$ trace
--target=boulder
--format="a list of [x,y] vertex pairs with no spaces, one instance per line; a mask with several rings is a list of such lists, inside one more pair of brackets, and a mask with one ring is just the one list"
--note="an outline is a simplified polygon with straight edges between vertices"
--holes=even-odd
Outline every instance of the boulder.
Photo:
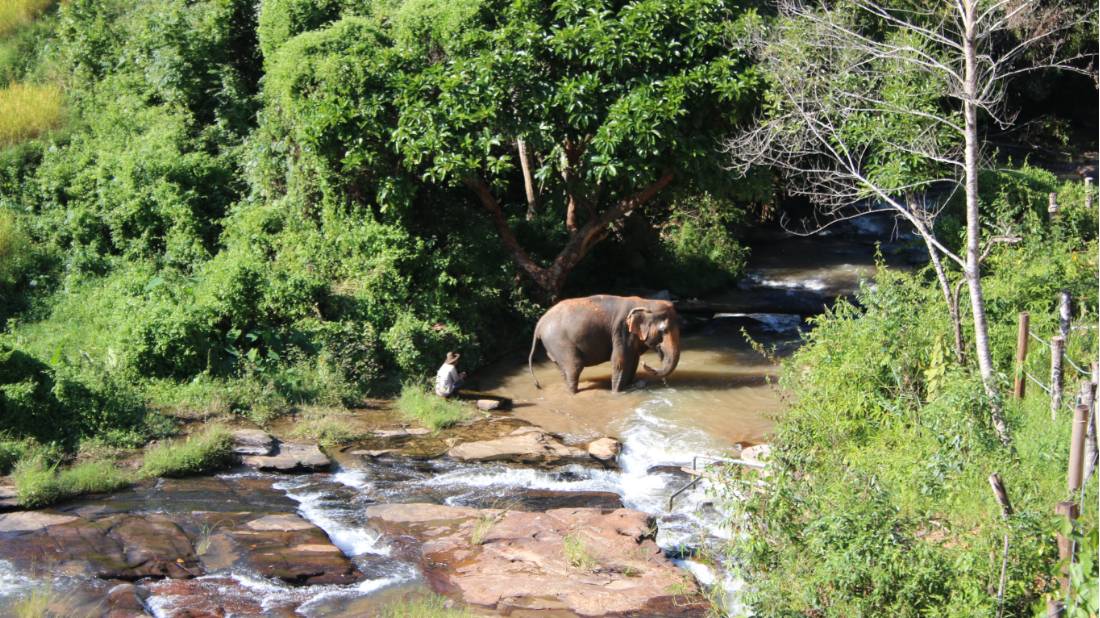
[[558,438],[535,426],[519,427],[507,435],[495,439],[460,443],[449,449],[447,453],[451,458],[469,462],[486,462],[501,461],[530,464],[549,464],[574,463],[589,460],[588,451],[563,444]]
[[331,465],[331,461],[320,449],[316,444],[308,444],[288,442],[282,442],[277,445],[277,451],[270,455],[262,455],[246,456],[241,459],[243,464],[264,471],[285,472],[310,472],[327,470]]
[[630,615],[635,616],[703,616],[708,608],[694,580],[665,557],[654,541],[656,530],[653,519],[643,513],[626,509],[607,510],[582,508],[530,512],[443,506],[434,504],[383,504],[368,507],[365,513],[374,527],[396,538],[415,539],[425,577],[435,591],[460,597],[466,603],[486,607],[503,614],[532,611],[570,612],[580,616]]
[[274,439],[267,433],[258,429],[240,429],[232,432],[232,437],[234,445],[232,450],[235,454],[244,456],[269,455],[273,452],[275,445]]
[[128,618],[148,616],[144,604],[144,599],[148,597],[148,590],[143,587],[128,583],[123,583],[115,586],[108,590],[106,598],[107,611],[106,618]]
[[771,447],[767,444],[760,444],[742,449],[740,453],[740,459],[754,463],[763,464],[767,464],[771,454]]
[[590,442],[587,446],[588,453],[593,457],[604,462],[614,462],[621,451],[621,444],[618,440],[609,437],[605,437]]
[[266,607],[255,592],[241,585],[239,581],[231,577],[224,576],[187,580],[164,580],[149,584],[150,596],[147,602],[157,615],[164,618],[221,618],[232,616],[292,615],[292,607]]
[[510,510],[539,511],[563,508],[594,508],[612,510],[624,507],[621,498],[617,493],[598,491],[563,491],[547,489],[527,489],[513,492],[506,499],[496,495],[482,495],[475,492],[468,497],[455,498],[456,505],[480,508],[506,508]]
[[499,409],[501,406],[501,401],[497,400],[489,399],[477,399],[476,404],[477,408],[484,411],[490,411]]

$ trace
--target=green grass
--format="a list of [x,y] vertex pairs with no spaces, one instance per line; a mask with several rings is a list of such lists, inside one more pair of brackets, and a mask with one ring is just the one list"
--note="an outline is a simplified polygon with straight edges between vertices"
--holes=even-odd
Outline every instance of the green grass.
[[297,423],[290,433],[293,437],[313,440],[324,446],[336,446],[353,442],[363,435],[349,427],[346,416],[334,413],[323,413],[308,416]]
[[567,562],[573,567],[583,571],[591,571],[597,567],[598,563],[592,555],[583,539],[576,533],[570,533],[563,538],[563,549]]
[[447,601],[445,597],[433,595],[422,599],[407,600],[385,606],[381,614],[381,618],[473,618],[474,614],[464,609],[447,607]]
[[3,0],[0,4],[0,37],[4,36],[35,19],[40,13],[53,4],[53,0]]
[[64,114],[63,96],[60,89],[54,86],[46,85],[12,83],[0,90],[0,146],[9,146],[38,136],[60,125]]
[[209,473],[224,469],[233,463],[232,438],[228,430],[220,426],[213,426],[198,434],[189,436],[185,439],[156,445],[146,452],[141,472],[144,477],[179,477]]
[[116,463],[111,461],[94,461],[82,463],[63,469],[47,464],[45,458],[39,454],[24,459],[17,463],[12,476],[15,483],[17,498],[21,506],[29,508],[39,508],[69,498],[83,494],[107,492],[119,489],[131,483],[131,475],[118,467]]
[[407,420],[419,423],[424,426],[435,431],[449,427],[467,419],[471,416],[471,409],[459,402],[445,399],[434,394],[421,387],[412,385],[405,385],[396,403],[399,413]]

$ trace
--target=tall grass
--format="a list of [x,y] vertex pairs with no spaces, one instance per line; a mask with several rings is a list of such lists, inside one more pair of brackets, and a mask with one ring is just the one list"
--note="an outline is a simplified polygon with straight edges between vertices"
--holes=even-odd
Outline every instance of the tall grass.
[[58,126],[62,121],[64,110],[62,92],[58,87],[50,85],[12,83],[0,90],[0,147],[12,145],[38,136]]
[[128,485],[131,481],[131,475],[117,466],[115,462],[107,461],[91,461],[63,469],[49,465],[44,457],[37,455],[22,460],[16,465],[12,476],[15,484],[17,498],[20,505],[29,508],[39,508],[65,499],[83,494],[113,491]]
[[17,28],[30,22],[52,4],[54,0],[3,0],[0,4],[0,37],[5,36]]
[[442,398],[417,385],[405,385],[396,403],[399,412],[407,420],[417,422],[434,431],[449,427],[469,418],[471,409],[459,402]]
[[154,477],[158,476],[179,477],[214,472],[230,466],[233,461],[233,440],[228,430],[220,426],[211,426],[201,433],[190,436],[183,440],[178,440],[154,446],[146,453],[141,471],[144,476]]

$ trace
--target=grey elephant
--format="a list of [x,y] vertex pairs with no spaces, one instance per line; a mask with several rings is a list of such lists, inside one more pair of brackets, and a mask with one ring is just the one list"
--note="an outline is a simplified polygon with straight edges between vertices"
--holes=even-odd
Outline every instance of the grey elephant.
[[678,314],[670,301],[605,295],[563,300],[546,312],[536,325],[529,357],[529,369],[537,387],[541,389],[532,367],[533,357],[540,340],[551,360],[557,364],[571,393],[576,393],[579,377],[584,367],[597,365],[610,360],[612,364],[612,392],[619,392],[633,384],[641,354],[648,348],[655,350],[662,363],[658,370],[642,364],[656,379],[665,378],[677,367],[680,354]]

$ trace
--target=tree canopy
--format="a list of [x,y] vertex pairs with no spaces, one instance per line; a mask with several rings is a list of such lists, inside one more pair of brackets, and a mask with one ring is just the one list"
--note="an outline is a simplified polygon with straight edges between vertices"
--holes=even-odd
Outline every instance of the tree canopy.
[[[671,185],[711,188],[722,162],[715,154],[716,141],[751,109],[758,97],[760,78],[742,57],[729,49],[733,33],[756,17],[725,0],[645,0],[634,2],[411,2],[394,9],[379,4],[360,14],[348,9],[340,18],[265,50],[269,70],[264,95],[274,108],[267,121],[285,128],[289,137],[286,187],[307,194],[313,187],[294,187],[294,178],[316,180],[320,200],[352,203],[379,211],[405,208],[423,182],[446,187],[464,186],[489,217],[516,263],[547,295],[558,295],[570,270],[607,234],[609,226]],[[523,246],[509,220],[524,180],[516,142],[520,139],[533,159],[531,173],[548,218],[565,224],[567,236],[548,267]]]

